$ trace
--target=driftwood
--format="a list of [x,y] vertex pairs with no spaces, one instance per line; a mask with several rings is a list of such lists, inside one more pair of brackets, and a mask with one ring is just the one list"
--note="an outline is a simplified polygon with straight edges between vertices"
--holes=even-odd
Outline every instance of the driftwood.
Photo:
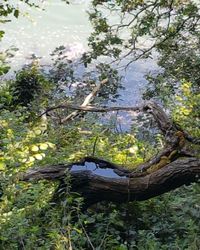
[[143,105],[135,107],[104,107],[65,105],[54,107],[47,109],[46,113],[58,108],[68,108],[93,112],[107,112],[115,110],[120,110],[144,112],[150,113],[156,121],[158,127],[166,138],[166,146],[158,154],[148,161],[140,165],[132,171],[126,169],[125,167],[119,166],[105,160],[92,157],[86,157],[78,162],[67,165],[58,165],[32,169],[22,175],[21,180],[25,181],[45,179],[50,180],[59,180],[62,188],[66,186],[65,179],[68,172],[72,176],[71,181],[72,191],[80,193],[85,199],[85,206],[87,207],[97,202],[105,200],[109,201],[120,202],[139,200],[145,200],[159,195],[186,184],[187,185],[193,182],[197,182],[200,178],[200,159],[191,152],[186,145],[189,143],[199,144],[199,139],[193,138],[172,122],[159,105],[153,102],[148,102]]

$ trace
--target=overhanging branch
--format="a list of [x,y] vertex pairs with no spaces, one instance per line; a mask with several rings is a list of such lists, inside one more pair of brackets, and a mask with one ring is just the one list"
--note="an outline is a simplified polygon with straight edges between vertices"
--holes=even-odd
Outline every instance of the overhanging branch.
[[[32,169],[25,173],[21,179],[25,181],[45,179],[50,180],[60,180],[62,188],[67,185],[64,180],[67,174],[70,173],[72,178],[71,179],[72,191],[80,193],[85,199],[86,207],[94,203],[105,200],[116,202],[122,202],[139,200],[145,200],[157,196],[186,184],[187,185],[193,182],[197,182],[200,177],[200,159],[194,158],[186,158],[178,159],[155,172],[147,175],[131,178],[127,176],[130,172],[124,169],[124,176],[117,176],[113,175],[113,171],[118,170],[122,172],[122,168],[111,163],[99,159],[85,158],[80,162],[68,165],[58,165],[41,168]],[[88,170],[84,168],[85,163],[96,164],[97,168],[108,169],[109,171],[103,174],[99,174],[97,170],[88,168]],[[72,166],[79,166],[79,170],[75,168]],[[80,170],[82,165],[84,170]]]
[[154,102],[150,101],[149,102],[145,102],[143,105],[123,107],[109,107],[103,106],[105,107],[100,107],[89,105],[82,105],[80,106],[72,104],[66,103],[60,105],[47,108],[45,112],[44,112],[39,116],[41,116],[54,110],[59,109],[70,109],[78,111],[93,112],[99,112],[103,113],[115,111],[129,111],[142,112],[146,112],[151,113],[157,123],[159,128],[162,132],[166,134],[168,130],[171,130],[173,125],[172,121],[170,120],[160,106]]
[[151,114],[156,122],[158,127],[165,137],[166,143],[165,147],[156,155],[146,162],[138,166],[132,171],[128,170],[124,167],[118,166],[105,160],[92,157],[85,157],[82,161],[65,165],[58,165],[41,168],[31,169],[20,178],[25,181],[45,179],[52,180],[60,180],[62,187],[68,185],[65,182],[66,176],[69,172],[72,178],[71,182],[72,190],[81,194],[85,199],[85,203],[86,207],[96,202],[104,200],[119,202],[138,200],[144,200],[156,196],[174,189],[183,185],[198,181],[200,174],[200,159],[194,156],[193,152],[190,152],[185,146],[185,142],[190,136],[183,131],[169,118],[161,107],[154,102],[147,102],[142,105],[134,107],[106,107],[84,106],[79,106],[67,104],[49,108],[46,112],[59,108],[65,108],[90,112],[106,112],[122,110],[127,111],[147,112]]

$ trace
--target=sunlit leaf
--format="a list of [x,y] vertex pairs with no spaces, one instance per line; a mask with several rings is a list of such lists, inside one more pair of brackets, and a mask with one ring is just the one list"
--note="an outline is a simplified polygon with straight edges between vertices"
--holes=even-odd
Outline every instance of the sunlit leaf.
[[38,129],[33,132],[37,135],[39,135],[43,132],[39,129]]
[[46,149],[50,146],[46,143],[43,143],[39,145],[39,148],[42,150],[48,150]]
[[6,164],[4,162],[0,162],[0,171],[2,171],[6,169]]
[[38,160],[42,160],[43,159],[43,155],[41,154],[35,154],[34,157]]
[[35,145],[34,144],[31,148],[31,151],[34,152],[38,152],[39,151],[39,147]]

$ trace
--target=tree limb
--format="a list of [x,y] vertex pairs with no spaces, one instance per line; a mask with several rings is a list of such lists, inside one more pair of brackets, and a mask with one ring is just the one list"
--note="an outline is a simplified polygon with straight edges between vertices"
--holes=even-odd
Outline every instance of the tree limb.
[[163,133],[165,136],[169,136],[169,141],[171,141],[173,135],[172,132],[181,131],[183,132],[186,139],[190,142],[194,144],[200,145],[200,140],[199,138],[195,138],[191,136],[185,131],[183,131],[181,127],[173,122],[169,118],[160,106],[156,103],[152,101],[147,101],[149,102],[144,102],[144,104],[136,106],[129,106],[125,107],[121,106],[106,107],[106,106],[101,107],[89,105],[83,106],[81,104],[81,106],[69,103],[65,103],[55,106],[47,108],[39,117],[41,117],[45,114],[57,109],[71,109],[77,111],[104,113],[116,111],[136,112],[140,113],[141,112],[147,112],[151,114],[154,118],[154,119],[157,123],[158,127]]
[[[91,103],[92,102],[94,98],[97,94],[101,87],[108,82],[108,79],[105,79],[103,80],[96,86],[95,87],[91,92],[89,95],[87,95],[83,102],[80,106],[80,107],[84,107]],[[66,117],[62,119],[61,118],[61,123],[64,123],[68,121],[69,120],[73,119],[78,115],[79,111],[77,110],[73,112]]]
[[[58,190],[62,187],[66,187],[67,183],[64,182],[65,177],[68,172],[71,174],[71,181],[72,191],[80,193],[85,199],[85,206],[87,207],[97,202],[105,200],[107,201],[120,202],[133,201],[137,200],[139,201],[148,199],[157,196],[186,184],[187,185],[193,182],[197,182],[200,177],[200,159],[187,157],[178,159],[155,172],[144,176],[134,177],[132,178],[124,176],[113,177],[113,170],[118,170],[122,171],[122,168],[111,163],[98,159],[86,158],[81,161],[80,162],[68,165],[57,165],[41,168],[31,169],[21,177],[21,180],[25,181],[45,179],[50,180],[60,180],[61,184]],[[109,171],[105,175],[96,173],[96,170],[88,170],[84,168],[85,162],[94,162],[98,167],[96,168],[107,169]],[[73,166],[83,166],[83,170],[73,170]],[[127,175],[127,171],[124,168],[124,170]]]
[[[46,113],[47,113],[56,109],[70,109],[78,111],[95,112],[100,112],[104,113],[114,111],[127,111],[146,112],[151,113],[158,125],[158,128],[165,134],[170,130],[172,129],[173,125],[172,121],[170,120],[162,109],[159,105],[152,101],[147,101],[149,102],[146,102],[142,105],[131,107],[132,106],[126,107],[99,107],[88,105],[83,104],[80,106],[75,105],[66,103],[56,106],[45,109],[47,110],[41,114],[40,117]],[[64,117],[61,121],[66,121]]]
[[[20,178],[24,181],[45,179],[52,180],[60,180],[61,184],[57,192],[68,184],[64,181],[68,173],[71,174],[72,180],[71,179],[72,191],[80,193],[85,199],[85,206],[88,206],[99,201],[106,200],[120,202],[139,200],[144,200],[156,196],[174,189],[183,185],[198,181],[200,174],[200,159],[194,156],[192,152],[188,151],[185,147],[185,140],[190,136],[186,133],[169,118],[161,107],[154,102],[149,101],[140,106],[132,107],[106,107],[84,106],[76,106],[68,104],[58,106],[47,109],[46,113],[57,108],[67,108],[84,111],[93,112],[106,112],[120,110],[130,111],[147,112],[151,114],[156,122],[158,127],[165,137],[166,143],[165,147],[156,155],[146,162],[138,166],[133,170],[127,170],[125,167],[119,166],[107,161],[93,157],[86,157],[79,162],[72,163],[68,165],[58,165],[41,168],[31,169]],[[55,197],[58,196],[56,192]]]

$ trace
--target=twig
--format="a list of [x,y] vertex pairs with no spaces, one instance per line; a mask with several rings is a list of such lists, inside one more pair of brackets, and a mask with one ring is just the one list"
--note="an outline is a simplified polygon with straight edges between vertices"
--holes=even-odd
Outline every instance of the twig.
[[39,117],[43,116],[46,113],[48,113],[54,110],[59,109],[70,109],[79,111],[94,112],[101,112],[103,113],[115,111],[136,111],[140,112],[143,108],[144,105],[132,107],[133,106],[121,107],[115,107],[117,106],[109,107],[104,106],[102,107],[98,107],[90,105],[84,106],[80,106],[68,103],[66,103],[56,106],[47,108]]
[[80,218],[79,213],[78,215],[79,221],[85,235],[92,249],[93,250],[95,250],[95,248],[92,243],[89,237],[89,236],[86,231],[84,226],[83,225],[83,224]]
[[96,136],[93,146],[92,156],[95,156],[95,154],[97,142],[99,138],[99,136]]
[[106,229],[104,235],[98,248],[99,249],[101,249],[102,245],[103,247],[104,240],[105,240],[109,230],[109,225],[110,227],[111,222],[109,222],[106,227]]

